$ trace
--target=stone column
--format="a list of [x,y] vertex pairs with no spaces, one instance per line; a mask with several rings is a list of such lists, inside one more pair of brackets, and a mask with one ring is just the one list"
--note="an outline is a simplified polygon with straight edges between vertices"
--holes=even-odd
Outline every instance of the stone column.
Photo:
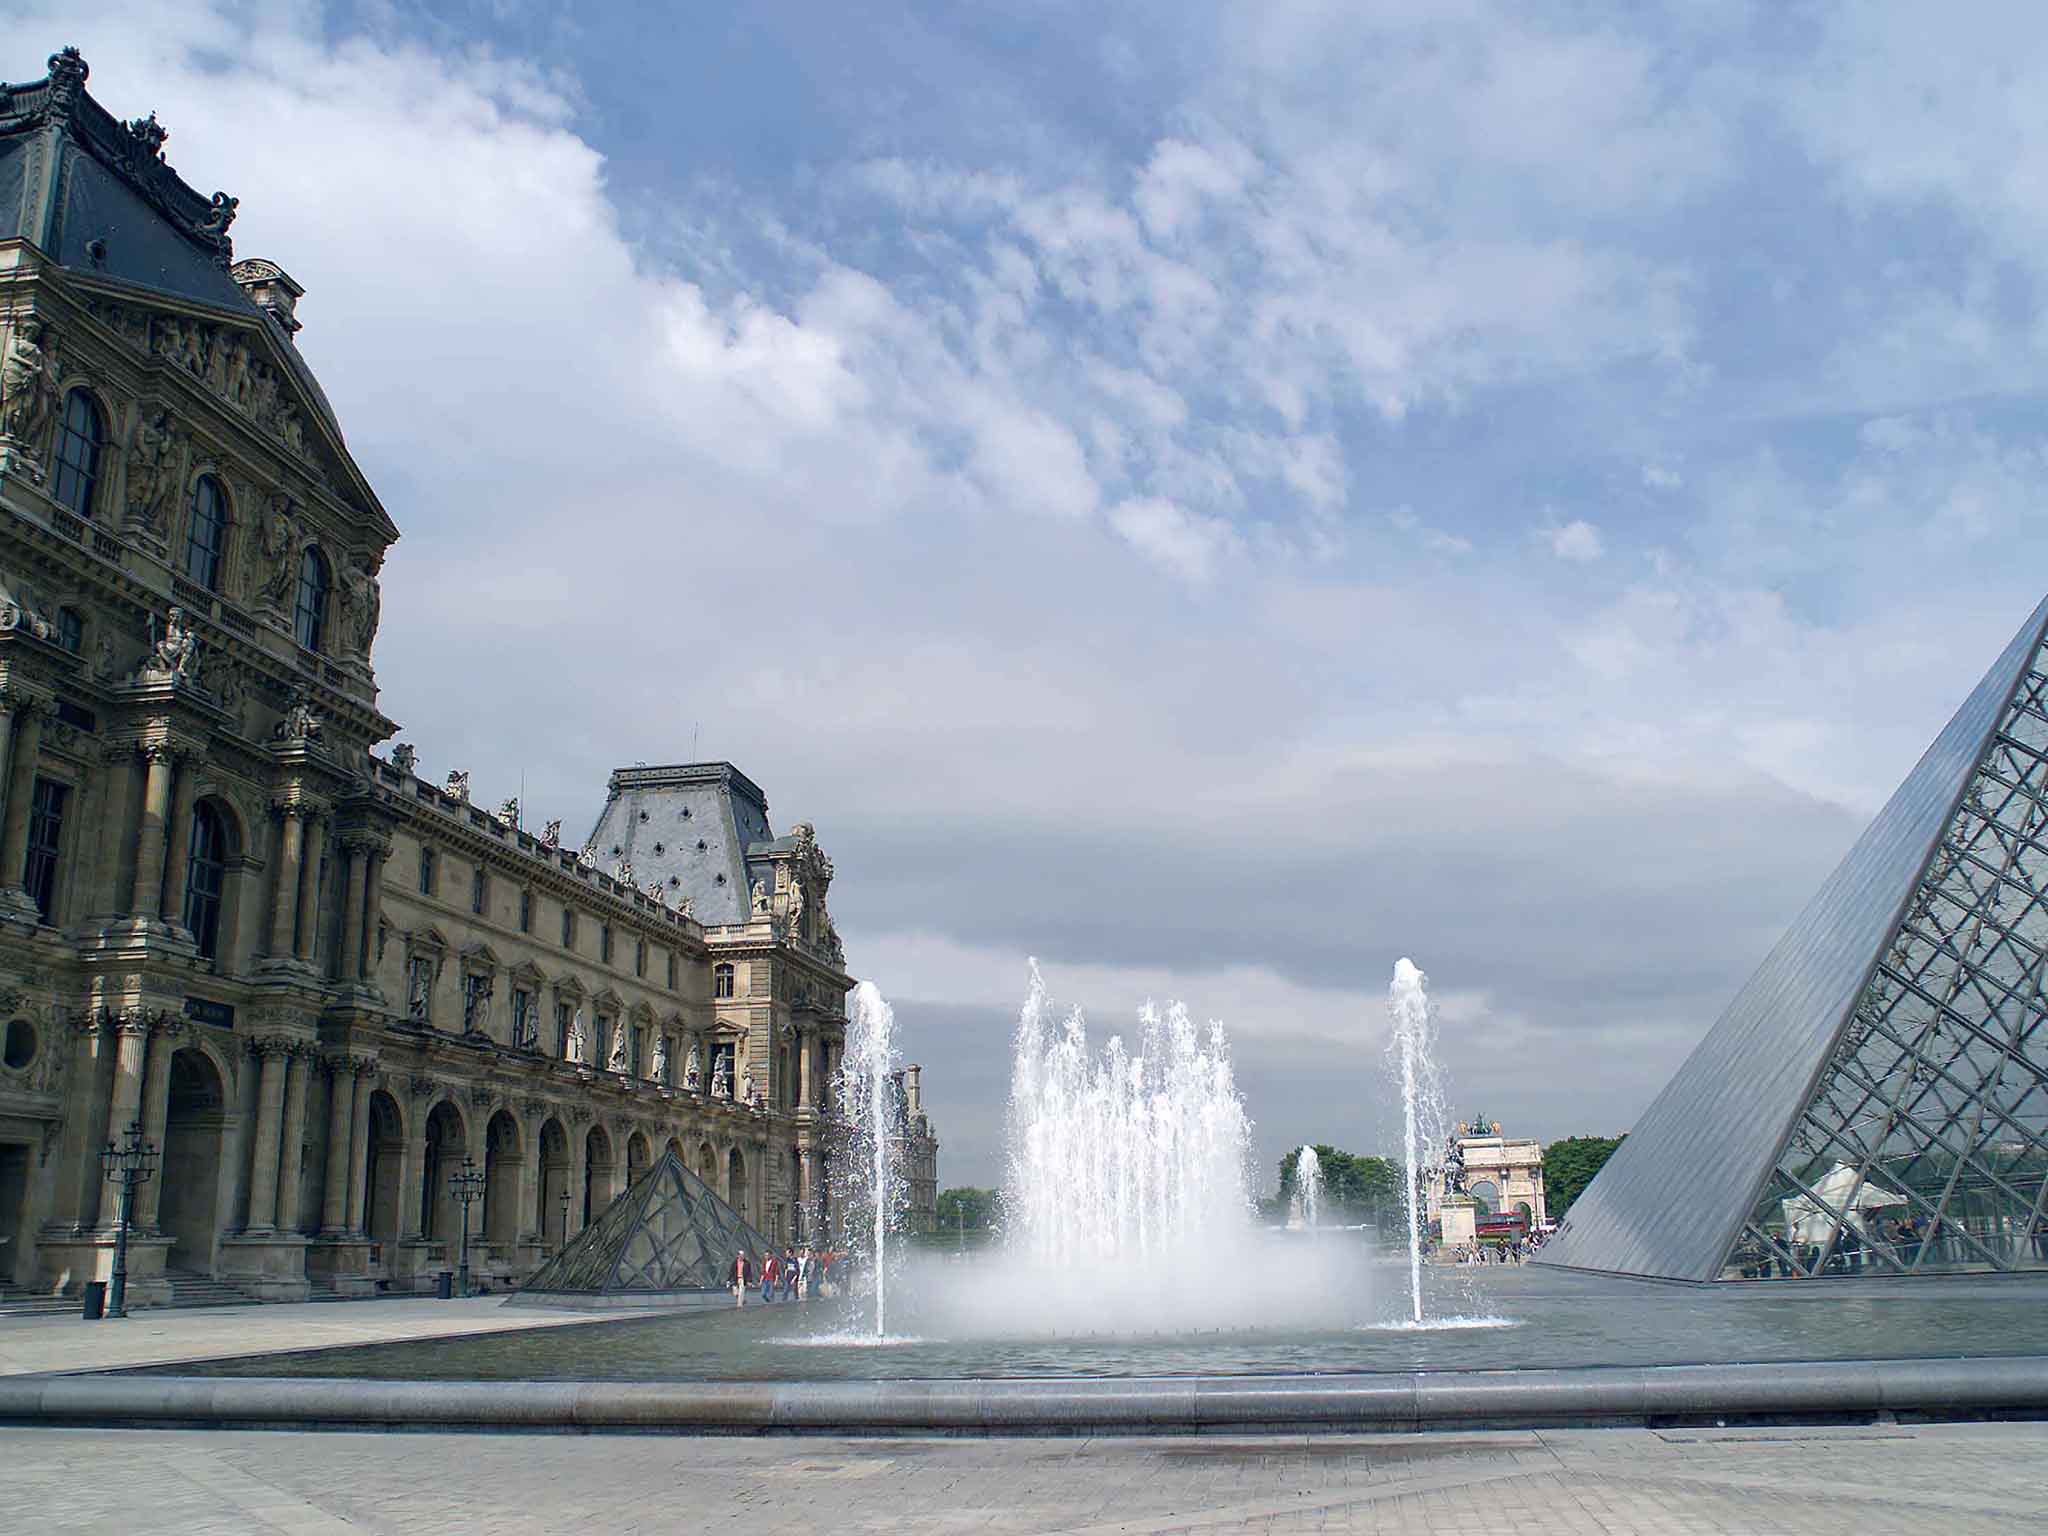
[[798,1032],[798,1108],[806,1110],[813,1108],[813,1033],[807,1029]]
[[346,878],[343,917],[342,945],[336,973],[343,982],[355,981],[363,974],[364,931],[367,851],[360,841],[345,838],[343,846],[346,862]]
[[103,1178],[98,1155],[105,1128],[98,1115],[105,1105],[93,1101],[92,1088],[97,1082],[100,1064],[114,1048],[111,1026],[105,1014],[95,1011],[72,1030],[70,1084],[80,1098],[68,1109],[62,1127],[57,1160],[59,1187],[51,1212],[51,1223],[83,1232],[96,1224]]
[[269,951],[273,958],[289,958],[294,954],[295,920],[302,849],[304,808],[295,804],[280,806],[282,818],[277,877],[272,918]]
[[[143,1084],[144,1059],[151,1022],[140,1010],[131,1010],[115,1022],[116,1052],[109,1104],[107,1139],[119,1145],[132,1123],[139,1119]],[[110,1226],[117,1220],[120,1202],[120,1185],[117,1179],[107,1178],[104,1183],[100,1207],[101,1225]]]
[[[570,1133],[570,1160],[568,1173],[570,1201],[567,1229],[568,1238],[572,1240],[584,1229],[584,1192],[588,1169],[588,1123],[576,1126]],[[592,1204],[594,1208],[601,1208],[597,1190],[592,1192]]]
[[163,1183],[170,1170],[162,1158],[165,1148],[171,1059],[183,1030],[182,1020],[168,1019],[159,1022],[149,1047],[142,1097],[142,1119],[145,1138],[159,1155],[157,1175],[137,1188],[134,1215],[136,1227],[153,1232],[157,1226]]
[[367,1233],[366,1203],[368,1190],[368,1141],[371,1097],[374,1091],[374,1059],[359,1059],[355,1068],[355,1083],[349,1145],[347,1228],[351,1234],[362,1235]]
[[166,846],[166,832],[171,812],[173,760],[169,747],[159,744],[144,748],[147,770],[143,803],[139,824],[137,862],[130,910],[139,918],[150,919],[161,915]]
[[[13,741],[16,712],[24,702],[19,692],[0,693],[0,794],[4,794],[6,773],[9,760],[8,755]],[[0,800],[0,817],[4,817],[6,802]]]
[[319,933],[320,902],[322,889],[321,870],[326,842],[327,826],[325,818],[309,814],[306,825],[298,897],[298,934],[296,952],[298,959],[310,962],[316,958]]
[[24,884],[33,783],[38,760],[46,705],[26,701],[17,706],[13,732],[13,757],[7,777],[4,819],[0,819],[0,882],[18,889]]
[[305,1047],[295,1047],[287,1061],[287,1085],[284,1106],[277,1209],[277,1225],[280,1231],[297,1232],[301,1224],[307,1084],[315,1059]]
[[173,795],[164,874],[164,898],[162,914],[167,922],[183,927],[197,792],[196,762],[188,757],[178,770]]
[[94,889],[103,915],[117,916],[130,912],[131,887],[120,880],[122,856],[134,840],[138,814],[135,783],[136,753],[130,744],[107,749],[104,768],[105,798],[101,811]]
[[330,1056],[325,1061],[330,1081],[330,1087],[320,1231],[325,1236],[341,1235],[346,1229],[351,1160],[351,1128],[353,1123],[356,1076],[352,1059],[346,1056]]
[[424,1236],[422,1218],[424,1167],[426,1145],[425,1116],[420,1097],[415,1095],[413,1121],[404,1144],[399,1198],[401,1206],[398,1229],[402,1239],[417,1240]]
[[540,1130],[545,1118],[545,1109],[530,1111],[531,1128],[522,1128],[524,1152],[520,1173],[518,1236],[521,1242],[544,1241],[547,1235],[545,1213],[539,1210],[539,1195],[543,1187]]
[[247,1231],[268,1233],[276,1228],[279,1168],[286,1069],[291,1043],[281,1038],[267,1038],[251,1043],[261,1062],[256,1129],[252,1156]]
[[363,932],[359,974],[364,980],[373,979],[376,972],[378,935],[381,924],[382,892],[384,872],[389,855],[388,850],[374,849],[369,853],[365,884]]

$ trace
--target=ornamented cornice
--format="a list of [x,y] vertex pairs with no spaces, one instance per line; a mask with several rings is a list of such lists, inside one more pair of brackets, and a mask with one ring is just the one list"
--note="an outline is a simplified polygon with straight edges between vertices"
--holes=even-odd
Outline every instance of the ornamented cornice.
[[169,134],[153,116],[122,123],[85,93],[89,68],[75,47],[68,47],[50,57],[47,80],[0,89],[0,134],[18,133],[53,123],[66,129],[76,142],[153,207],[184,237],[224,270],[232,265],[232,244],[228,231],[235,218],[238,200],[220,191],[208,197],[187,185],[167,163],[161,149]]

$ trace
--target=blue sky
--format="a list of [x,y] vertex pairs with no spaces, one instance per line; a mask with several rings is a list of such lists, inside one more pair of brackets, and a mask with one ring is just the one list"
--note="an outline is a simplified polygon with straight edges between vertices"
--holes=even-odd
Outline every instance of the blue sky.
[[379,679],[425,766],[587,826],[617,763],[730,756],[766,787],[778,825],[808,817],[840,865],[833,903],[855,967],[895,1000],[945,1139],[947,1180],[994,1179],[1010,1024],[1031,954],[1104,1033],[1167,995],[1231,1026],[1266,1168],[1293,1142],[1382,1143],[1381,996],[1402,953],[1432,973],[1457,1102],[1544,1137],[1630,1123],[2048,585],[2042,418],[2048,131],[2035,102],[2048,39],[2026,7],[1886,4],[1588,7],[1461,0],[1219,7],[698,6],[689,11],[110,4],[89,12],[3,4],[14,79],[77,41],[108,107],[161,114],[181,173],[242,197],[237,252],[276,258],[305,285],[303,346],[405,537],[388,564]]

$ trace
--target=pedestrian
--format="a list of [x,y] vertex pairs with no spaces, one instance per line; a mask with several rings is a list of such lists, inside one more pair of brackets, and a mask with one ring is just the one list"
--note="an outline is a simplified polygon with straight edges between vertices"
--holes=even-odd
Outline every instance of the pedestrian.
[[794,1299],[796,1286],[796,1260],[793,1248],[786,1245],[780,1258],[779,1285],[781,1299],[786,1302]]
[[774,1290],[777,1276],[777,1262],[773,1249],[764,1249],[762,1255],[760,1273],[761,1295],[764,1303],[772,1303],[775,1298]]
[[749,1267],[746,1254],[743,1250],[736,1253],[731,1276],[731,1285],[735,1296],[736,1306],[743,1307],[749,1278]]

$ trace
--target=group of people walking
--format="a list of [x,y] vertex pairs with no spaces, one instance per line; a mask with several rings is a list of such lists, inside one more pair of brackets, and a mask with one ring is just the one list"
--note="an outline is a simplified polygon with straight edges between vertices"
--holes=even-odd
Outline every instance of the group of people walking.
[[757,1262],[744,1251],[737,1251],[728,1282],[737,1306],[744,1306],[748,1291],[756,1285],[763,1303],[816,1299],[835,1295],[842,1286],[847,1255],[842,1251],[784,1248],[779,1255],[774,1249],[764,1250]]

